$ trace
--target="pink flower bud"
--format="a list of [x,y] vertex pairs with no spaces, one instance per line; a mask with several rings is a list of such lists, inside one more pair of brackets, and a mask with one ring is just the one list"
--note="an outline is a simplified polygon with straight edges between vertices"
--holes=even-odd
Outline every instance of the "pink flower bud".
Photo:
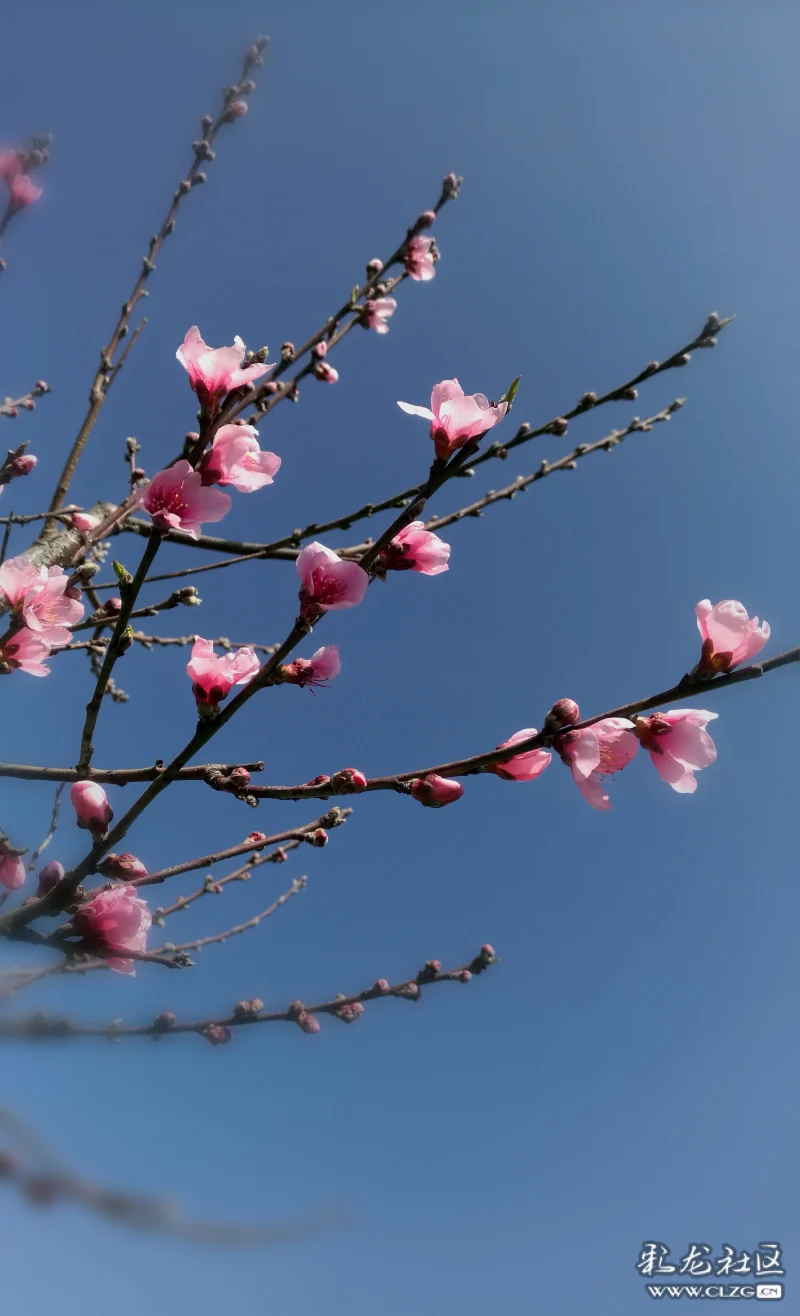
[[487,943],[481,946],[480,953],[483,958],[488,960],[496,958],[495,951],[492,945]]
[[245,116],[248,111],[248,105],[245,100],[237,99],[228,106],[226,117],[232,119],[237,119]]
[[320,361],[315,367],[313,372],[315,377],[322,382],[330,383],[334,383],[338,381],[339,375],[337,370],[326,362]]
[[56,861],[50,861],[39,871],[39,880],[36,895],[42,897],[50,892],[63,878],[65,870],[60,862]]
[[578,705],[573,699],[565,698],[557,701],[552,707],[547,717],[555,726],[572,726],[580,720],[580,710]]
[[330,776],[323,774],[319,774],[315,778],[311,779],[305,784],[310,787],[324,786],[330,783]]
[[567,433],[568,427],[568,421],[564,418],[560,417],[553,421],[550,427],[551,432],[555,435],[562,436]]
[[357,1021],[364,1013],[364,1005],[358,1001],[349,1005],[345,1005],[334,1011],[337,1018],[346,1023],[351,1023]]
[[250,782],[251,776],[248,770],[241,766],[234,768],[230,775],[229,780],[235,787],[240,788],[246,787]]
[[472,978],[472,973],[467,969],[462,969],[457,975],[457,980],[465,985],[470,982]]
[[29,454],[22,454],[12,460],[9,464],[8,469],[15,476],[24,476],[28,474],[36,467],[38,459],[35,455]]
[[353,768],[347,768],[336,772],[331,780],[331,784],[338,793],[357,793],[367,789],[367,779],[361,771]]
[[415,230],[420,230],[430,228],[434,223],[436,219],[436,212],[432,210],[425,210],[418,218],[414,226]]
[[382,995],[390,991],[390,984],[384,977],[375,981],[372,990],[375,991],[379,991]]
[[25,882],[26,873],[24,864],[20,855],[0,855],[0,885],[10,891],[19,889]]
[[159,1014],[154,1021],[154,1027],[160,1031],[167,1031],[175,1025],[176,1021],[176,1015],[171,1011],[164,1011]]
[[100,874],[106,877],[124,880],[131,880],[135,878],[147,876],[147,870],[144,864],[133,855],[129,853],[118,854],[112,853],[104,857],[97,870]]
[[222,1025],[214,1024],[210,1024],[204,1029],[202,1034],[211,1045],[216,1046],[228,1044],[232,1039],[232,1033],[230,1029]]
[[455,173],[451,172],[443,178],[442,187],[443,194],[448,197],[454,197],[458,196],[461,181]]
[[73,784],[70,793],[71,802],[76,812],[78,827],[90,830],[96,836],[104,835],[113,816],[113,811],[108,803],[105,791],[99,784],[84,780]]
[[[82,532],[88,532],[95,528],[100,522],[98,517],[84,512],[75,512],[71,518],[71,522],[72,527]],[[105,605],[106,610],[111,600],[108,600]],[[121,608],[121,600],[116,600],[117,604],[118,602]]]
[[296,1021],[304,1032],[308,1034],[317,1034],[320,1030],[320,1025],[317,1019],[313,1016],[303,1012]]
[[434,774],[430,774],[425,777],[415,779],[411,782],[410,793],[414,798],[427,807],[438,808],[456,801],[464,794],[464,788],[460,783],[452,779],[446,779]]
[[420,987],[414,982],[403,985],[396,994],[404,999],[413,1000],[419,999],[421,995]]
[[323,828],[319,828],[306,836],[306,842],[315,848],[323,848],[328,842],[328,834]]
[[255,842],[266,841],[266,834],[259,831],[253,831],[246,837],[246,842],[255,843]]
[[371,278],[375,275],[379,274],[383,269],[383,263],[379,258],[374,258],[369,261],[366,267],[368,278]]
[[312,349],[312,356],[317,360],[321,360],[327,355],[328,346],[326,341],[319,341]]

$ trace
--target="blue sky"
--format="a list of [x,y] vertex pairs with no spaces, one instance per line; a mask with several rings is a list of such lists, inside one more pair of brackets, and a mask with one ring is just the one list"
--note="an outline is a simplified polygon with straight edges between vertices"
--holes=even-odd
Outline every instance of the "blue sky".
[[[357,609],[326,619],[318,641],[339,643],[344,669],[330,691],[273,690],[219,738],[220,757],[267,760],[266,780],[294,782],[353,763],[372,776],[478,751],[541,719],[556,697],[573,696],[587,716],[671,684],[696,660],[695,601],[734,596],[773,625],[772,653],[797,643],[796,230],[797,9],[787,4],[456,4],[255,6],[32,3],[5,16],[4,139],[50,128],[57,134],[43,200],[9,231],[2,392],[15,393],[44,376],[54,392],[4,436],[30,439],[40,467],[4,495],[4,509],[38,510],[80,422],[97,355],[186,164],[199,121],[255,31],[273,38],[250,114],[223,138],[205,190],[190,198],[151,282],[148,326],[105,409],[74,487],[74,498],[115,497],[124,486],[123,438],[136,435],[149,472],[170,456],[195,413],[174,349],[194,321],[211,343],[301,341],[341,302],[371,256],[387,254],[451,168],[467,181],[434,230],[443,255],[433,284],[404,286],[388,338],[353,333],[337,354],[338,385],[304,387],[299,407],[280,406],[262,428],[262,442],[284,458],[275,487],[236,501],[223,532],[262,540],[387,495],[421,477],[430,455],[424,425],[400,414],[395,399],[423,403],[442,377],[496,397],[521,373],[516,419],[538,424],[689,341],[711,310],[737,316],[716,349],[645,386],[637,403],[609,406],[433,500],[436,514],[684,395],[687,406],[665,425],[452,529],[451,571],[437,579],[398,574]],[[669,791],[642,757],[612,785],[613,812],[592,813],[559,763],[531,786],[474,778],[459,805],[434,813],[389,794],[369,795],[323,852],[309,850],[171,921],[175,938],[205,935],[251,916],[303,872],[309,888],[260,931],[200,956],[193,972],[70,982],[28,997],[97,1020],[220,1011],[246,995],[280,1006],[411,974],[430,956],[459,964],[488,939],[503,962],[478,982],[371,1007],[356,1028],[256,1030],[217,1050],[189,1037],[169,1045],[7,1047],[3,1094],[90,1177],[179,1199],[198,1216],[277,1220],[344,1206],[351,1226],[279,1251],[228,1253],[127,1234],[67,1208],[47,1217],[0,1196],[5,1255],[46,1255],[46,1267],[12,1267],[3,1284],[8,1309],[39,1316],[79,1283],[81,1311],[132,1316],[148,1305],[298,1316],[400,1316],[421,1305],[459,1314],[647,1310],[635,1263],[643,1239],[752,1248],[763,1238],[783,1241],[790,1294],[796,1250],[796,767],[797,669],[709,697],[719,755],[690,799]],[[143,764],[182,745],[193,721],[184,650],[130,655],[119,675],[131,702],[104,708],[96,743],[98,764]],[[235,801],[179,785],[162,798],[128,841],[151,869],[313,816],[310,806],[270,803],[247,815]],[[262,563],[198,578],[203,609],[166,615],[159,629],[275,642],[292,624],[297,579],[290,564]],[[90,673],[77,653],[55,659],[50,680],[5,682],[4,759],[74,763]],[[49,818],[50,788],[3,782],[2,826],[34,845]],[[50,853],[68,863],[83,851],[68,817]],[[127,536],[116,548],[134,566],[142,541]],[[177,568],[195,559],[173,547],[162,555]],[[162,893],[194,890],[191,874]]]

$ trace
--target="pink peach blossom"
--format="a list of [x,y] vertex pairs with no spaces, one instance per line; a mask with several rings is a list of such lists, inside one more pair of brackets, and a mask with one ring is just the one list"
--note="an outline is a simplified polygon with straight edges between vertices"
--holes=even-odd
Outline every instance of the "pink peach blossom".
[[13,632],[0,648],[0,660],[12,669],[18,669],[30,675],[41,677],[49,675],[51,669],[42,662],[50,655],[51,646],[39,635],[25,627]]
[[77,815],[77,824],[79,828],[91,830],[94,835],[104,835],[113,816],[113,810],[109,804],[103,787],[97,783],[85,780],[73,783],[70,792],[70,798]]
[[409,239],[406,245],[405,256],[405,267],[408,274],[414,281],[429,281],[435,277],[435,263],[433,253],[434,240],[417,235]]
[[634,724],[625,718],[606,718],[578,732],[568,733],[554,742],[563,761],[570,767],[575,783],[588,803],[595,809],[607,810],[613,807],[603,784],[604,778],[622,770],[635,755],[638,749],[638,740],[632,732]]
[[430,408],[399,402],[398,406],[408,414],[419,416],[431,422],[430,435],[435,445],[436,457],[448,459],[454,451],[493,428],[506,415],[507,403],[502,402],[493,406],[483,394],[465,395],[457,379],[442,381],[433,388]]
[[198,540],[201,524],[206,521],[215,522],[221,520],[231,508],[231,497],[214,487],[203,487],[201,474],[194,470],[187,460],[181,460],[157,474],[155,478],[137,492],[137,500],[140,506],[151,515],[155,527],[163,531],[178,530]]
[[439,808],[458,800],[464,794],[464,788],[459,782],[452,779],[444,778],[436,774],[429,774],[424,777],[414,779],[410,784],[410,793],[419,802],[427,807]]
[[35,185],[29,176],[17,172],[9,182],[9,207],[15,210],[19,210],[34,202],[40,198],[43,192],[42,188]]
[[186,670],[193,683],[193,692],[201,715],[215,714],[219,704],[229,693],[233,686],[246,684],[255,676],[261,666],[253,649],[246,647],[219,656],[215,655],[212,641],[196,636],[193,646],[191,657]]
[[744,606],[738,600],[724,600],[713,606],[708,598],[697,603],[695,610],[698,626],[703,642],[699,671],[714,673],[729,670],[743,662],[748,662],[760,652],[770,637],[770,625],[765,621],[759,625],[758,617],[750,619]]
[[338,647],[334,645],[321,646],[309,659],[299,658],[282,667],[283,682],[302,686],[325,686],[341,672],[341,664]]
[[14,557],[0,566],[0,590],[17,617],[22,619],[27,627],[38,634],[51,648],[69,642],[72,633],[66,628],[81,620],[84,610],[79,591],[69,587],[69,576],[61,566],[36,567],[23,557]]
[[6,855],[0,855],[0,885],[11,891],[17,890],[24,884],[26,875],[25,866],[20,856]]
[[[549,751],[539,748],[524,752],[506,760],[494,764],[488,769],[504,779],[521,782],[535,779],[549,766],[552,756]],[[518,731],[508,740],[497,746],[498,749],[509,748],[538,734],[534,727]]]
[[694,772],[708,766],[716,760],[717,752],[713,741],[705,728],[707,723],[717,717],[716,713],[698,709],[676,709],[635,719],[635,732],[642,745],[650,754],[651,760],[660,777],[678,793],[694,793],[697,786]]
[[[90,900],[82,904],[73,916],[73,926],[89,947],[145,953],[147,935],[152,923],[152,916],[146,903],[135,895],[135,889],[128,886],[116,886],[106,890],[102,890]],[[117,972],[135,975],[135,962],[124,955],[108,958],[109,967]]]
[[250,425],[229,424],[221,427],[215,435],[211,449],[204,454],[198,468],[204,486],[214,484],[231,485],[242,493],[252,492],[266,485],[271,484],[281,465],[281,458],[272,452],[260,450],[257,431]]
[[[313,374],[320,382],[333,383],[338,382],[339,374],[337,370],[325,361],[318,361],[314,368]],[[320,347],[325,345],[319,344]]]
[[421,574],[436,575],[448,570],[448,562],[451,550],[450,545],[431,532],[426,530],[423,521],[414,521],[399,532],[390,542],[381,554],[376,566],[379,571],[398,570],[413,570]]
[[300,599],[301,603],[301,615],[305,617],[313,616],[322,611],[335,610],[352,607],[360,603],[369,583],[369,576],[357,563],[343,560],[334,552],[315,540],[301,551],[296,560],[296,568],[301,581]]
[[6,467],[6,474],[13,478],[24,476],[31,473],[38,463],[38,459],[36,455],[28,453],[22,453],[10,461]]
[[239,336],[235,337],[233,346],[213,349],[204,342],[196,325],[187,330],[183,345],[177,349],[176,357],[188,372],[191,386],[195,391],[204,409],[216,411],[222,397],[233,390],[250,384],[268,372],[272,367],[266,364],[254,363],[243,367],[245,345]]
[[397,305],[396,299],[389,297],[380,297],[367,300],[361,310],[361,322],[367,328],[379,334],[385,334],[389,332],[389,326],[387,322],[395,312]]

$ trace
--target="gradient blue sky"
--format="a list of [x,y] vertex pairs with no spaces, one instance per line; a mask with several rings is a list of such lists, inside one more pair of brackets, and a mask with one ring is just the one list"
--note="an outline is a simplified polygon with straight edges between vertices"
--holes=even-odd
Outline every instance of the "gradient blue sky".
[[[4,15],[3,137],[51,128],[57,135],[43,201],[11,230],[4,278],[3,393],[45,376],[55,391],[2,437],[30,438],[41,465],[3,498],[4,509],[37,510],[81,419],[96,357],[189,157],[189,143],[254,32],[271,33],[271,54],[247,119],[225,134],[205,190],[190,198],[151,282],[150,323],[105,409],[74,488],[74,498],[115,497],[124,486],[123,437],[133,433],[152,472],[193,422],[193,401],[173,351],[193,321],[211,343],[301,341],[343,298],[371,256],[387,254],[451,168],[466,175],[462,196],[435,228],[443,255],[434,284],[406,286],[388,338],[353,333],[337,354],[338,386],[305,386],[299,407],[281,406],[261,431],[284,465],[274,489],[236,501],[224,531],[262,539],[384,496],[420,477],[430,454],[424,425],[400,414],[395,398],[423,403],[443,376],[495,396],[522,374],[516,418],[537,424],[690,340],[710,310],[738,315],[715,350],[570,428],[571,441],[589,441],[684,394],[687,407],[670,423],[451,530],[452,570],[438,580],[398,575],[355,610],[324,622],[324,641],[340,644],[344,672],[329,692],[273,691],[219,739],[220,758],[266,758],[268,780],[297,781],[353,763],[372,775],[478,751],[541,719],[555,698],[574,695],[587,715],[671,684],[696,658],[695,601],[734,596],[773,624],[772,652],[798,643],[796,391],[798,8],[787,3],[386,3],[31,4]],[[276,1220],[342,1205],[353,1214],[350,1229],[278,1251],[229,1253],[127,1234],[70,1209],[43,1216],[0,1196],[4,1266],[3,1307],[30,1316],[73,1304],[86,1316],[186,1309],[299,1316],[406,1316],[409,1311],[635,1315],[649,1306],[634,1267],[643,1238],[752,1248],[763,1238],[784,1242],[790,1296],[797,1283],[797,765],[798,674],[796,668],[709,698],[719,756],[688,799],[661,785],[644,755],[614,784],[612,813],[591,812],[558,762],[533,786],[476,778],[457,807],[433,813],[389,794],[366,797],[323,853],[307,850],[172,923],[175,939],[216,931],[256,912],[303,871],[309,888],[259,932],[199,957],[193,972],[70,982],[35,997],[93,1019],[220,1011],[242,996],[312,1000],[414,972],[428,956],[458,964],[489,939],[503,963],[469,988],[435,988],[415,1009],[399,1001],[371,1007],[359,1026],[251,1031],[223,1050],[200,1043],[7,1047],[3,1094],[88,1175],[135,1189],[161,1188],[204,1216]],[[119,677],[132,701],[102,710],[97,762],[145,763],[182,745],[193,719],[184,652],[129,656]],[[151,868],[314,816],[306,805],[263,804],[257,815],[194,787],[175,787],[129,839]],[[297,589],[292,567],[272,562],[201,577],[202,611],[167,615],[159,629],[275,642],[289,629]],[[3,758],[74,763],[90,675],[80,655],[64,655],[46,685],[21,676],[4,685]],[[568,440],[545,438],[433,502],[437,513],[562,453]],[[2,825],[33,844],[46,828],[51,790],[4,782]],[[52,857],[78,858],[82,839],[66,817]],[[128,537],[117,546],[133,566],[142,542]],[[162,894],[193,890],[192,874]]]

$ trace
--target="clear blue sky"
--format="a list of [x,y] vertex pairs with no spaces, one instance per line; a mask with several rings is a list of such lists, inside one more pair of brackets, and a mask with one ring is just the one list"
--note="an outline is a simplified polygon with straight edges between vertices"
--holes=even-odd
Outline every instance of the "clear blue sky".
[[[342,650],[343,672],[329,692],[273,691],[220,738],[220,757],[267,759],[267,779],[294,782],[353,763],[373,775],[476,751],[540,721],[555,698],[573,695],[588,715],[671,684],[696,660],[695,601],[735,596],[773,625],[772,652],[798,643],[796,386],[798,9],[787,3],[394,3],[390,4],[31,4],[4,15],[3,138],[51,128],[57,134],[43,201],[11,230],[4,278],[3,393],[46,377],[55,391],[2,438],[30,438],[41,465],[3,498],[4,509],[37,510],[79,424],[97,355],[189,157],[189,144],[252,34],[270,32],[272,49],[248,118],[224,136],[206,188],[189,201],[151,282],[150,323],[105,409],[73,492],[81,501],[121,492],[123,437],[135,434],[152,472],[193,422],[194,405],[173,351],[194,321],[211,343],[301,341],[344,297],[371,256],[387,254],[451,168],[467,178],[435,230],[443,255],[434,284],[405,286],[388,338],[353,333],[338,353],[339,385],[304,387],[299,407],[281,406],[261,431],[284,465],[273,489],[236,501],[224,531],[262,539],[389,494],[420,477],[430,452],[424,426],[397,411],[396,398],[422,403],[444,376],[495,397],[521,373],[517,418],[537,424],[690,340],[710,310],[738,315],[714,351],[570,428],[570,440],[587,442],[684,394],[689,402],[672,422],[451,530],[451,571],[436,579],[400,575],[322,629]],[[312,1000],[414,972],[428,956],[458,964],[488,939],[503,962],[479,982],[372,1007],[358,1026],[252,1031],[219,1050],[191,1038],[161,1045],[6,1048],[3,1093],[90,1176],[141,1190],[159,1187],[203,1216],[284,1219],[343,1204],[353,1215],[350,1229],[277,1252],[222,1253],[124,1233],[69,1208],[46,1217],[0,1195],[4,1258],[3,1306],[29,1316],[76,1304],[86,1316],[186,1309],[299,1316],[401,1316],[423,1308],[460,1316],[645,1312],[648,1302],[634,1267],[642,1239],[753,1248],[763,1238],[784,1242],[790,1297],[797,1260],[797,763],[798,672],[709,697],[719,757],[690,799],[663,787],[643,756],[615,783],[611,814],[591,812],[558,762],[531,786],[473,779],[461,804],[435,813],[391,795],[369,795],[323,853],[308,850],[172,923],[175,939],[213,932],[255,912],[303,871],[309,888],[259,932],[204,954],[187,974],[71,982],[35,997],[93,1019],[221,1010],[242,996]],[[102,710],[97,762],[145,763],[182,745],[193,716],[183,651],[127,657],[120,678],[132,701]],[[193,787],[175,787],[129,840],[151,869],[314,814],[306,805],[265,803],[257,814]],[[3,757],[74,763],[90,673],[80,654],[55,659],[51,680],[4,682]],[[165,616],[160,628],[275,642],[292,622],[296,585],[293,567],[272,562],[201,577],[202,610]],[[46,827],[51,790],[3,783],[2,825],[33,845]],[[564,452],[565,440],[545,438],[473,480],[472,497]],[[68,818],[51,853],[68,863],[83,849]],[[436,513],[454,508],[463,485],[433,502]],[[134,565],[142,542],[124,539],[125,561]]]

